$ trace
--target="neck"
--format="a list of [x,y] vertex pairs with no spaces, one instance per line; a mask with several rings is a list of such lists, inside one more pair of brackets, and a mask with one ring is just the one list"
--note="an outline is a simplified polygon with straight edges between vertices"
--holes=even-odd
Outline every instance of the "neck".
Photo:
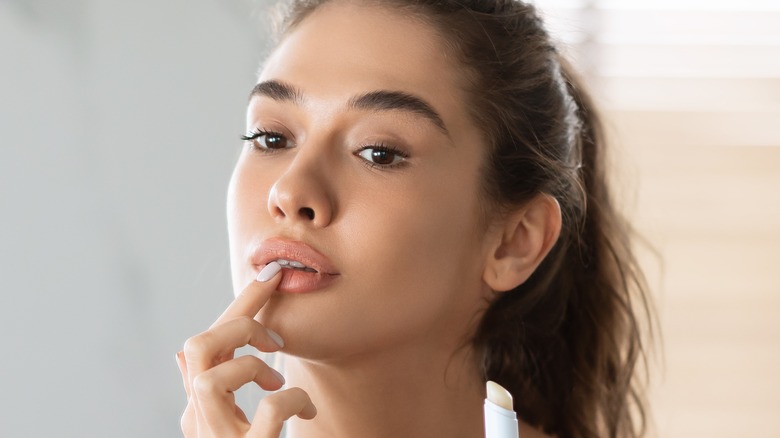
[[437,436],[460,437],[483,437],[482,407],[484,399],[484,383],[470,348],[442,351],[417,346],[405,348],[406,352],[396,350],[354,358],[337,364],[312,361],[285,356],[285,371],[289,386],[299,386],[307,391],[319,410],[315,419],[306,421],[295,418],[289,420],[287,436],[291,438],[350,437],[370,436],[375,437],[426,437]]

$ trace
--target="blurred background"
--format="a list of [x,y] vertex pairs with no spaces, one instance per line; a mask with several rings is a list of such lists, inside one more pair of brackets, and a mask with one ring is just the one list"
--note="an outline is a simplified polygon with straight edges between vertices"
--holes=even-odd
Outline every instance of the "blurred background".
[[[0,437],[94,437],[177,436],[184,399],[174,355],[186,338],[206,328],[232,299],[224,209],[227,181],[239,150],[247,95],[266,47],[267,3],[250,0],[134,0],[0,0],[0,425]],[[587,79],[602,107],[615,148],[614,167],[621,200],[654,251],[641,251],[658,310],[663,351],[651,357],[653,435],[665,437],[780,436],[780,272],[774,252],[780,245],[780,52],[780,1],[658,0],[538,0],[551,28]]]
[[780,270],[776,253],[780,248],[780,17],[780,0],[610,0],[574,1],[552,0],[537,3],[546,10],[548,22],[576,59],[605,112],[604,118],[614,143],[616,182],[629,213],[655,252],[643,249],[642,256],[659,314],[662,353],[650,361],[653,380],[650,393],[657,437],[722,437],[745,436],[780,437]]

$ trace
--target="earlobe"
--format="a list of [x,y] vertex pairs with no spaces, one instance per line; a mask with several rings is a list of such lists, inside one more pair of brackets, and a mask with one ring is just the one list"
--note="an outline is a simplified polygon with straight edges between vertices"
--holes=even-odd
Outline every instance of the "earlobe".
[[501,292],[513,289],[527,280],[547,255],[557,240],[562,226],[561,209],[556,199],[546,194],[540,194],[516,211],[507,216],[502,225],[496,232],[483,275],[483,280],[492,290]]

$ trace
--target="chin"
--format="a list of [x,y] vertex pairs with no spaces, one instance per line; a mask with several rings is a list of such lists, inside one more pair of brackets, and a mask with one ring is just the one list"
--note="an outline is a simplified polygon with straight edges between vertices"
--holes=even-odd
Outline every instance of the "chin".
[[[396,333],[392,330],[381,330],[385,327],[378,327],[374,324],[367,324],[365,320],[356,321],[345,318],[330,318],[331,313],[320,307],[313,307],[309,309],[294,309],[289,305],[275,303],[261,311],[258,320],[264,325],[279,333],[286,343],[282,352],[290,356],[313,362],[328,363],[332,364],[362,357],[367,357],[380,351],[393,343],[393,338],[397,342],[404,338],[408,339],[408,335]],[[295,313],[296,317],[287,316]]]

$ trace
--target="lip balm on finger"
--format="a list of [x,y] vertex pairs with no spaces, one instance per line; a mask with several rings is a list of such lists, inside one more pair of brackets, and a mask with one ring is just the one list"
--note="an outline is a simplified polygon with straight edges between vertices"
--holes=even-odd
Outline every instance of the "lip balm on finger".
[[516,414],[513,410],[512,396],[507,390],[498,384],[492,381],[488,381],[486,385],[487,391],[487,397],[484,403],[485,438],[519,438],[518,422]]

